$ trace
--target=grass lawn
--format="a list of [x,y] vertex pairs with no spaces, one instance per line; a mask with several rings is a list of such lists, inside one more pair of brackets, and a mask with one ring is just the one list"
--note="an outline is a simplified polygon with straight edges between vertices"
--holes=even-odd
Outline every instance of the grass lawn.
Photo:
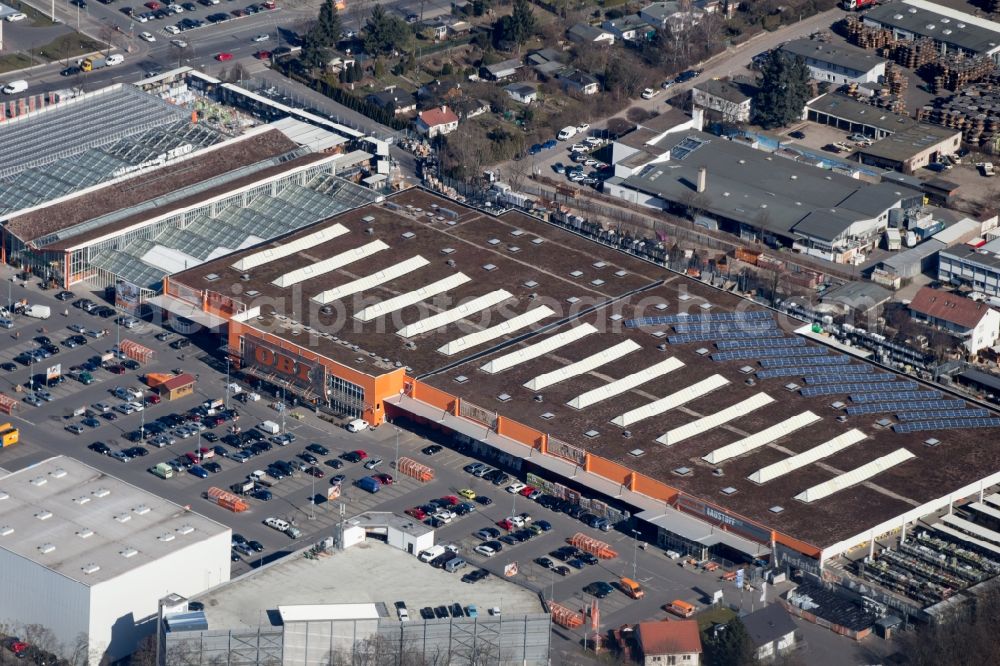
[[79,33],[73,32],[59,37],[36,50],[37,54],[51,61],[67,59],[87,53],[98,51],[104,48],[104,44]]
[[31,59],[25,54],[19,52],[0,56],[0,73],[8,72],[25,68],[32,65]]
[[697,614],[695,619],[697,620],[700,631],[705,631],[714,624],[725,624],[738,615],[734,611],[722,606],[715,606]]

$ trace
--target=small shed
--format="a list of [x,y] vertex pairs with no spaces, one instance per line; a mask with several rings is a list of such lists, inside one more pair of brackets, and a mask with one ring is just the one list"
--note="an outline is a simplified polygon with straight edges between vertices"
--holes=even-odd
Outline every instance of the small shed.
[[183,373],[175,375],[168,375],[155,373],[151,373],[146,375],[146,381],[150,388],[156,391],[163,399],[170,400],[174,400],[182,398],[192,394],[196,383],[196,378],[192,375],[188,373]]

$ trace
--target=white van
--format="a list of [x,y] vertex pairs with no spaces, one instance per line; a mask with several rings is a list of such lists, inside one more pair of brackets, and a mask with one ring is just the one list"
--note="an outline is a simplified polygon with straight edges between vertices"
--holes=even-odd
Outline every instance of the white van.
[[557,138],[558,140],[563,141],[567,140],[571,138],[577,134],[577,129],[574,125],[565,127],[558,133]]
[[122,64],[124,61],[124,56],[120,54],[112,54],[106,58],[106,66],[112,66]]
[[16,94],[26,91],[28,88],[28,82],[25,80],[16,80],[10,82],[2,88],[2,92],[9,95]]
[[281,532],[285,532],[291,527],[289,523],[281,519],[270,517],[264,520],[264,524],[276,530]]
[[439,544],[420,552],[418,559],[422,562],[429,562],[445,552],[445,548]]
[[368,428],[369,426],[368,422],[363,419],[356,419],[346,424],[346,429],[350,432],[354,433],[362,431]]

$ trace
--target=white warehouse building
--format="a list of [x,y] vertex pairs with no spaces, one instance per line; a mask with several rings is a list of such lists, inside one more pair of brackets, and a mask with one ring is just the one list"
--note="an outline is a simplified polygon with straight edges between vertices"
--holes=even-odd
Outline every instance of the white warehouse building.
[[62,652],[69,653],[86,637],[91,665],[96,666],[104,657],[113,661],[133,653],[139,639],[153,631],[155,622],[139,626],[141,621],[158,614],[158,600],[172,591],[191,596],[230,580],[231,529],[69,457],[54,457],[0,478],[0,562],[4,593],[0,597],[0,621],[17,628],[33,623],[48,628],[62,645]]

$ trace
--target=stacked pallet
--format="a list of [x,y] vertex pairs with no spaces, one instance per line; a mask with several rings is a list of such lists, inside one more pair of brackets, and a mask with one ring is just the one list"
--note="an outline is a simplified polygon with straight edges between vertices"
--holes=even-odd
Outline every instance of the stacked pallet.
[[890,94],[901,97],[905,96],[908,84],[908,79],[904,72],[900,67],[890,63],[886,68],[885,79],[885,83]]
[[945,90],[955,92],[972,84],[987,78],[995,71],[996,66],[992,59],[987,57],[959,58],[940,56],[923,67],[921,74],[932,81],[932,92],[939,93]]
[[962,131],[964,143],[974,146],[992,145],[1000,135],[1000,75],[994,73],[986,80],[964,88],[956,94],[949,97],[936,99],[934,104],[925,106],[919,110],[917,116],[918,120]]
[[886,46],[883,50],[882,55],[892,60],[902,67],[915,70],[934,61],[938,57],[940,52],[935,46],[934,41],[926,37],[918,40],[897,40]]
[[895,42],[892,31],[885,29],[866,25],[856,16],[852,15],[845,18],[845,26],[849,43],[870,50],[881,49]]

